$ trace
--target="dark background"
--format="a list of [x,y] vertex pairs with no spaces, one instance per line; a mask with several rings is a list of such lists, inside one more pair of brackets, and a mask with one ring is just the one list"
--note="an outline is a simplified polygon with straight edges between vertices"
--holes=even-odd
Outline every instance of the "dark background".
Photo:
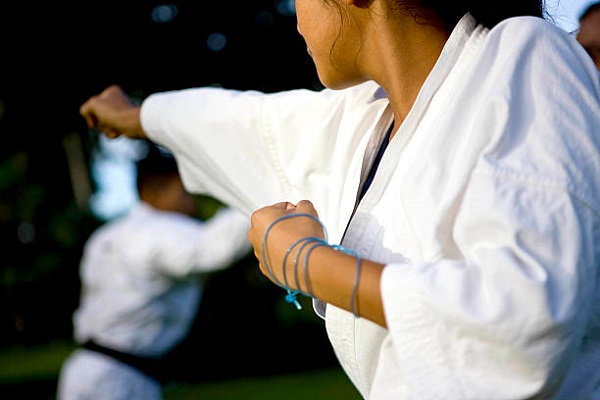
[[[290,10],[291,1],[138,1],[134,2],[109,0],[72,2],[24,1],[2,4],[0,8],[0,224],[0,349],[16,345],[42,344],[57,339],[70,340],[72,335],[71,314],[77,306],[79,293],[78,266],[83,244],[91,232],[102,223],[76,196],[78,182],[72,181],[73,167],[68,163],[65,141],[76,137],[82,159],[88,164],[97,139],[85,126],[77,108],[88,98],[114,82],[139,99],[157,91],[208,85],[239,89],[256,89],[268,92],[299,87],[315,89],[320,87],[312,62],[306,53],[304,42],[297,33],[295,15]],[[254,258],[250,256],[229,270],[209,277],[204,298],[192,334],[172,356],[172,366],[179,379],[189,380],[290,370],[330,364],[334,361],[321,321],[316,320],[309,303],[299,312],[283,302],[283,293],[259,274]],[[212,51],[207,44],[207,38],[216,31],[226,36],[227,44],[221,51]],[[152,16],[161,10],[176,11],[175,18],[156,22]],[[95,183],[85,168],[80,171],[95,189]],[[201,358],[192,370],[185,366]]]

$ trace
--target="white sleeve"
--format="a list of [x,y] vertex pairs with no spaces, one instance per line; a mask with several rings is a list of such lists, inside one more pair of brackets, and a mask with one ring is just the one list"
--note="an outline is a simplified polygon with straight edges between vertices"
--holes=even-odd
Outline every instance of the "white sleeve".
[[249,218],[236,210],[224,208],[220,210],[210,219],[204,222],[194,220],[184,216],[163,216],[155,225],[156,231],[152,234],[157,237],[153,242],[148,258],[151,270],[160,274],[178,278],[182,278],[194,274],[214,271],[226,268],[249,253],[251,246],[247,238],[247,233],[250,226]]
[[[600,153],[598,85],[591,80],[590,64],[581,63],[577,46],[546,30],[534,35],[517,30],[510,35],[490,35],[491,45],[514,47],[520,56],[512,65],[490,55],[484,58],[494,65],[484,71],[499,86],[508,90],[491,99],[484,121],[496,123],[495,140],[482,155],[465,191],[450,237],[461,250],[462,258],[387,265],[383,272],[381,286],[385,314],[399,368],[419,398],[550,398],[568,371],[591,319],[598,321],[599,307],[594,305],[600,261]],[[503,75],[510,77],[511,83],[502,82]]]
[[[546,381],[563,377],[569,367],[570,354],[576,352],[588,320],[597,277],[598,255],[593,252],[600,240],[598,233],[599,216],[583,202],[566,193],[545,188],[516,185],[492,174],[477,173],[473,178],[454,229],[454,236],[467,260],[442,259],[436,262],[388,265],[384,270],[381,283],[386,319],[394,342],[397,359],[405,369],[407,380],[418,387],[435,391],[441,388],[461,388],[470,394],[465,397],[494,399],[499,392],[510,398],[525,398],[520,395],[535,393]],[[423,378],[437,385],[427,385]]]
[[327,159],[330,150],[324,142],[329,140],[324,131],[336,132],[336,110],[341,109],[344,96],[343,92],[298,90],[269,94],[252,91],[240,91],[211,88],[197,88],[151,95],[143,103],[141,113],[142,124],[150,139],[168,148],[175,154],[186,189],[194,193],[206,193],[247,214],[260,207],[280,201],[293,201],[307,195],[300,184],[290,182],[289,170],[305,176],[305,170]]

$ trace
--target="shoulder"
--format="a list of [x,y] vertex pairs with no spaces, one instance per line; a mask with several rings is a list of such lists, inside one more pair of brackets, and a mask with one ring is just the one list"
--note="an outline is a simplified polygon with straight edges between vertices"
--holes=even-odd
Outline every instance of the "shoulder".
[[600,92],[598,73],[592,61],[583,48],[573,36],[551,22],[535,17],[514,17],[503,21],[487,32],[477,46],[475,67],[478,75],[501,86],[511,87],[528,82],[531,87],[553,84],[554,89],[564,91],[575,85],[581,90],[589,92],[592,97],[597,97]]
[[497,36],[505,38],[513,38],[521,42],[536,41],[540,40],[546,42],[553,43],[565,41],[569,41],[570,35],[565,31],[556,25],[539,17],[520,16],[507,19],[501,22],[489,31],[489,37],[493,38]]
[[114,239],[122,239],[127,238],[128,241],[133,241],[137,239],[146,241],[150,239],[160,241],[163,234],[173,230],[182,229],[190,226],[195,228],[202,225],[201,221],[181,213],[157,209],[145,203],[141,202],[135,206],[126,214],[116,219],[109,221],[99,228],[95,234],[99,241],[108,238]]
[[597,195],[600,182],[597,178],[600,156],[600,138],[595,133],[600,122],[600,86],[597,72],[588,56],[572,36],[552,23],[533,17],[516,17],[504,21],[488,32],[473,67],[472,81],[465,84],[479,101],[478,106],[485,116],[481,123],[487,127],[493,123],[490,138],[482,158],[484,164],[489,166],[504,177],[519,177],[522,181],[543,183],[554,188],[566,188],[597,207]]
[[135,213],[131,213],[129,223],[135,229],[142,227],[147,231],[164,232],[171,230],[200,229],[205,224],[201,220],[180,212],[158,209],[145,204],[138,208]]
[[508,18],[501,22],[496,25],[491,31],[500,30],[510,29],[540,31],[544,31],[548,29],[552,31],[563,32],[568,35],[566,32],[556,25],[552,23],[545,19],[537,17],[531,16],[517,16],[515,17]]
[[546,59],[566,61],[570,63],[584,64],[589,63],[588,57],[581,45],[577,42],[576,38],[554,24],[541,18],[524,16],[510,18],[500,23],[490,30],[487,36],[485,47],[489,50],[494,51],[504,56],[524,59],[529,58]]

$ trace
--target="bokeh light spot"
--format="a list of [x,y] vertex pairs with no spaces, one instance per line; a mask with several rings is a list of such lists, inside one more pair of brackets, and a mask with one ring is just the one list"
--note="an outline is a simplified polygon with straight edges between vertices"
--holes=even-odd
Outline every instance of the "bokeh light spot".
[[218,52],[224,49],[227,43],[227,37],[223,34],[219,32],[215,32],[215,33],[210,34],[207,39],[207,45],[209,49],[215,52]]
[[161,4],[163,5],[158,5],[153,8],[151,15],[151,17],[154,22],[162,24],[171,22],[177,17],[178,13],[178,9],[176,5],[172,4]]
[[295,15],[295,4],[294,0],[275,0],[275,7],[277,11],[281,14],[285,16],[291,16]]
[[273,25],[274,19],[274,17],[272,13],[268,11],[262,11],[256,16],[255,21],[256,25],[262,28],[267,28]]
[[35,227],[30,223],[26,222],[21,222],[17,229],[17,236],[21,243],[26,244],[32,243],[35,239],[36,233]]

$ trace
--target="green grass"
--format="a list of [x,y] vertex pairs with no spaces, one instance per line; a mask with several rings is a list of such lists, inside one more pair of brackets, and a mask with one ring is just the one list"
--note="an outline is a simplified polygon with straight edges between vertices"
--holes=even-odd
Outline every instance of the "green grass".
[[228,381],[208,382],[191,385],[183,385],[171,384],[164,389],[164,400],[216,399],[223,400],[279,400],[283,399],[290,400],[360,400],[360,396],[341,369],[337,368],[331,368],[322,370],[309,371],[295,374],[266,377],[254,377],[250,379],[239,379]]
[[2,349],[0,349],[0,385],[40,380],[55,379],[65,358],[72,352],[75,347],[74,343],[63,341],[57,341],[46,345],[24,346],[23,345]]
[[[277,399],[296,400],[304,399],[319,400],[361,400],[359,394],[339,367],[328,368],[274,376],[255,376],[244,378],[193,383],[169,383],[164,390],[164,400],[215,399],[224,400],[273,400]],[[27,346],[19,346],[8,348],[0,348],[0,398],[5,399],[20,398],[24,399],[51,400],[55,399],[56,382],[62,363],[75,347],[73,343],[60,341],[45,345]]]

